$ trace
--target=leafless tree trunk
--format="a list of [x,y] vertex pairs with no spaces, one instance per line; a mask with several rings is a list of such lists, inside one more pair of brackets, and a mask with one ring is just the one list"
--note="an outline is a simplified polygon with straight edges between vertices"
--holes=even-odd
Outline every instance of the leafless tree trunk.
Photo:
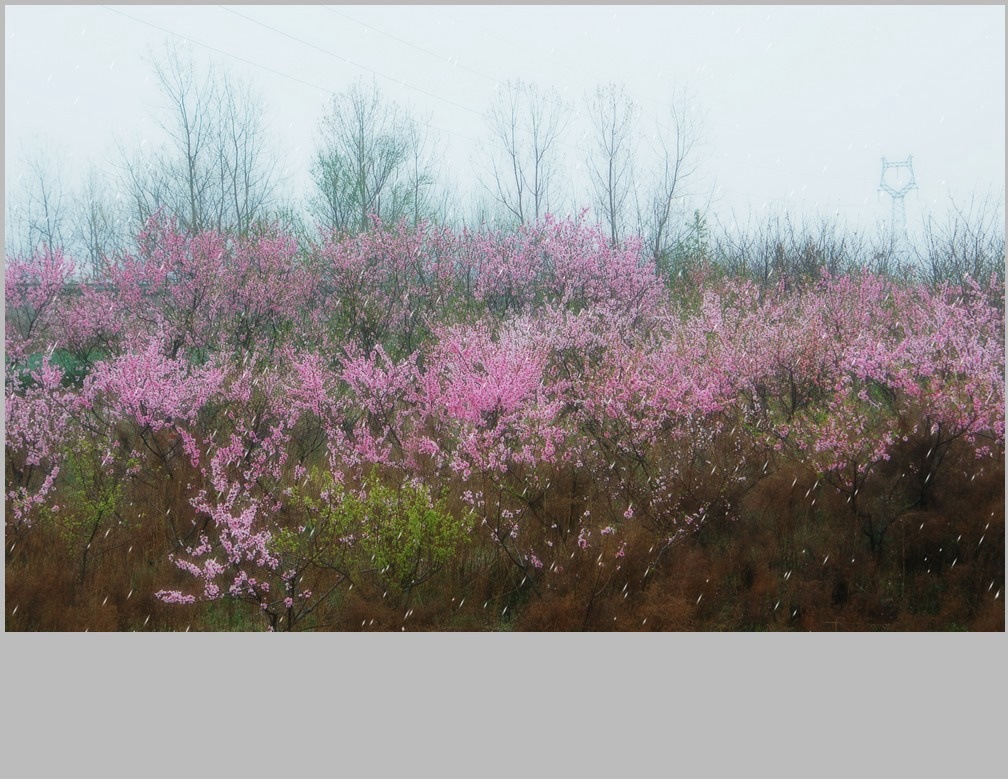
[[314,161],[312,173],[317,191],[311,205],[313,214],[324,226],[344,232],[367,231],[372,214],[387,222],[419,213],[430,178],[426,165],[425,138],[418,126],[396,103],[385,101],[375,85],[358,81],[346,91],[333,97],[321,122],[322,140]]
[[248,85],[210,66],[200,73],[189,54],[170,44],[163,58],[154,62],[154,70],[167,103],[161,125],[171,140],[166,148],[135,154],[123,153],[122,181],[131,198],[134,221],[141,224],[159,208],[178,219],[183,230],[196,231],[209,228],[244,233],[269,213],[278,185],[277,160],[268,147],[261,102]]
[[247,83],[236,81],[225,75],[222,80],[222,100],[220,105],[222,130],[218,137],[218,168],[222,174],[222,188],[227,204],[222,206],[223,222],[240,233],[247,233],[252,227],[272,206],[278,184],[277,157],[267,153],[268,141],[261,119],[261,101],[253,94]]
[[591,124],[590,146],[587,157],[587,166],[596,206],[613,246],[617,245],[625,232],[632,185],[634,177],[633,160],[636,121],[640,109],[621,85],[609,84],[598,88],[586,100],[589,120]]
[[444,150],[440,142],[431,132],[428,121],[409,119],[407,123],[408,131],[408,155],[405,179],[410,211],[410,218],[414,226],[424,221],[434,220],[443,206],[443,198],[438,200],[435,178],[433,174],[433,161],[443,155]]
[[964,207],[950,199],[950,210],[944,225],[938,223],[933,216],[929,216],[925,224],[921,248],[918,253],[918,261],[926,281],[936,286],[946,281],[962,287],[971,279],[981,285],[986,285],[993,277],[997,286],[1003,288],[1006,263],[1004,221],[1004,211],[1000,202],[988,195],[979,199],[975,194]]
[[106,270],[107,259],[116,251],[124,248],[122,209],[114,200],[108,197],[110,186],[108,180],[95,168],[91,168],[86,175],[74,211],[74,230],[93,278],[101,278]]
[[491,136],[490,162],[492,181],[482,183],[495,199],[518,225],[544,216],[557,199],[556,189],[559,139],[567,124],[564,105],[555,90],[544,91],[534,84],[519,81],[507,83],[498,93],[491,106],[488,116]]
[[5,230],[6,252],[29,255],[45,246],[53,248],[64,248],[68,214],[68,204],[60,171],[66,167],[61,153],[40,147],[23,153],[23,163],[26,170],[14,190],[8,204],[7,222]]
[[215,210],[212,200],[213,171],[211,164],[215,141],[211,115],[216,103],[212,71],[199,82],[191,59],[185,56],[172,44],[167,50],[165,59],[156,61],[154,67],[170,112],[161,125],[171,137],[177,158],[172,153],[165,171],[169,180],[169,195],[175,202],[167,204],[182,221],[183,227],[194,232],[209,227]]
[[686,196],[685,186],[695,173],[698,165],[697,154],[702,132],[702,125],[696,109],[689,105],[685,93],[675,93],[669,102],[665,115],[657,117],[654,124],[655,131],[652,137],[652,148],[656,162],[651,182],[643,184],[635,190],[638,230],[644,241],[647,253],[660,263],[668,258],[675,245],[678,234],[676,226],[686,227],[688,210],[685,206]]

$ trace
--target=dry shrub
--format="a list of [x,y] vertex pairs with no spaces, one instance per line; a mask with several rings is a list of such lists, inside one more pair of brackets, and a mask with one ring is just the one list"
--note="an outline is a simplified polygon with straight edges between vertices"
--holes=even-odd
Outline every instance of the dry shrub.
[[65,613],[73,608],[78,592],[75,566],[65,547],[45,531],[38,529],[37,533],[28,534],[7,556],[5,575],[6,631],[51,631],[68,630]]
[[[768,470],[723,516],[713,516],[695,533],[668,537],[681,527],[676,516],[612,521],[617,507],[587,475],[552,469],[550,491],[529,499],[519,542],[554,554],[541,571],[518,564],[479,529],[455,560],[405,598],[360,583],[351,590],[341,587],[298,628],[313,630],[515,630],[538,631],[595,630],[1004,630],[1004,463],[977,461],[953,446],[943,462],[927,505],[898,513],[875,554],[841,494],[800,466],[784,463]],[[6,628],[13,630],[260,630],[265,624],[241,604],[167,605],[155,599],[154,592],[192,584],[167,556],[196,531],[189,496],[198,485],[185,479],[176,460],[156,480],[131,486],[120,510],[124,521],[94,541],[84,582],[80,582],[78,550],[61,541],[54,529],[40,526],[23,535],[6,561]],[[584,509],[591,510],[591,547],[581,551],[576,541]],[[716,494],[717,484],[696,485],[697,494]],[[600,528],[611,523],[617,532],[603,539]],[[623,544],[623,557],[614,556],[618,544]]]
[[339,608],[333,615],[332,629],[339,631],[398,631],[402,625],[402,612],[379,593],[376,597],[364,592],[363,588],[355,587],[354,589],[344,593],[339,598]]
[[567,631],[580,630],[583,624],[585,610],[583,601],[574,592],[549,592],[542,597],[533,599],[522,611],[516,623],[516,628],[523,631]]
[[649,597],[638,603],[633,610],[633,617],[637,630],[650,631],[691,631],[700,629],[695,620],[695,611],[696,601],[662,585],[658,585],[648,592]]
[[978,606],[968,627],[971,631],[994,632],[1005,632],[1005,594],[1002,581],[1002,586],[999,597],[995,598],[993,591],[987,592]]

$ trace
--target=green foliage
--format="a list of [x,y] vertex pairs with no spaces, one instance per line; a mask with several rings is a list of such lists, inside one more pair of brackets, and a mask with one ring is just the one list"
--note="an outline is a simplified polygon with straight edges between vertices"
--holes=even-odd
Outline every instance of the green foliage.
[[446,562],[465,537],[464,528],[445,508],[442,501],[434,502],[427,486],[405,484],[396,490],[372,481],[367,486],[367,497],[362,501],[350,495],[349,507],[363,517],[364,535],[362,539],[365,549],[373,554],[378,571],[388,571],[388,579],[398,583],[405,590],[426,579]]
[[297,530],[287,528],[274,534],[272,550],[294,565],[311,557],[317,564],[343,571],[355,581],[373,574],[382,582],[405,593],[428,579],[453,557],[467,537],[466,526],[448,510],[443,498],[435,499],[427,485],[408,481],[389,487],[372,474],[358,493],[335,483],[329,471],[315,469],[304,486],[291,492],[292,503],[307,519]]
[[663,253],[658,262],[658,272],[672,289],[678,289],[690,281],[690,275],[708,266],[712,256],[709,229],[705,218],[699,210],[695,210],[684,232],[669,251]]
[[63,487],[63,502],[58,509],[48,505],[43,512],[43,521],[50,525],[69,551],[80,557],[79,574],[82,580],[87,570],[89,557],[97,549],[91,549],[102,527],[107,525],[111,530],[113,517],[120,525],[119,509],[123,501],[125,482],[123,471],[138,464],[133,458],[110,465],[103,464],[101,451],[97,443],[88,439],[80,439],[68,449],[61,475]]

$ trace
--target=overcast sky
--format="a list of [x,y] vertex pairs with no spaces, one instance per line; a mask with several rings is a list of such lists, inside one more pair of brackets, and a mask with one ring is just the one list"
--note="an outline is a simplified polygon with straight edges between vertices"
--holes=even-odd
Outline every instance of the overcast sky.
[[[477,141],[487,136],[485,116],[496,83],[519,77],[555,88],[576,107],[597,83],[623,82],[650,115],[666,104],[674,90],[686,90],[692,107],[704,117],[697,191],[714,192],[712,210],[724,220],[772,207],[838,214],[859,227],[889,216],[890,198],[879,192],[882,159],[912,158],[918,189],[906,197],[907,222],[946,212],[950,193],[958,201],[989,193],[1003,203],[1005,175],[1005,10],[1003,6],[239,6],[183,6],[6,6],[5,11],[5,192],[17,178],[22,151],[35,145],[62,154],[73,176],[91,162],[104,166],[114,159],[116,139],[133,146],[160,141],[156,120],[161,102],[149,62],[171,39],[192,41],[194,52],[253,80],[265,99],[270,131],[284,154],[293,184],[303,187],[324,101],[360,76],[374,77],[383,93],[425,116],[444,137],[447,161],[458,181],[469,181]],[[575,136],[563,147],[572,165],[582,159]]]

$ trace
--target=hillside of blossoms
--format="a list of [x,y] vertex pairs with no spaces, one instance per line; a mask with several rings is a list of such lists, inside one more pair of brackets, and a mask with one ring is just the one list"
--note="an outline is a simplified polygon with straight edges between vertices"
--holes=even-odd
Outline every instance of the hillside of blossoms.
[[671,277],[633,239],[615,245],[585,218],[544,218],[510,231],[373,223],[370,230],[307,241],[271,226],[237,234],[186,231],[156,216],[125,250],[82,279],[72,257],[53,247],[8,259],[5,274],[5,557],[7,630],[382,630],[659,630],[1004,630],[1005,321],[1003,277],[934,283],[856,268],[784,271],[756,280],[700,259]]

